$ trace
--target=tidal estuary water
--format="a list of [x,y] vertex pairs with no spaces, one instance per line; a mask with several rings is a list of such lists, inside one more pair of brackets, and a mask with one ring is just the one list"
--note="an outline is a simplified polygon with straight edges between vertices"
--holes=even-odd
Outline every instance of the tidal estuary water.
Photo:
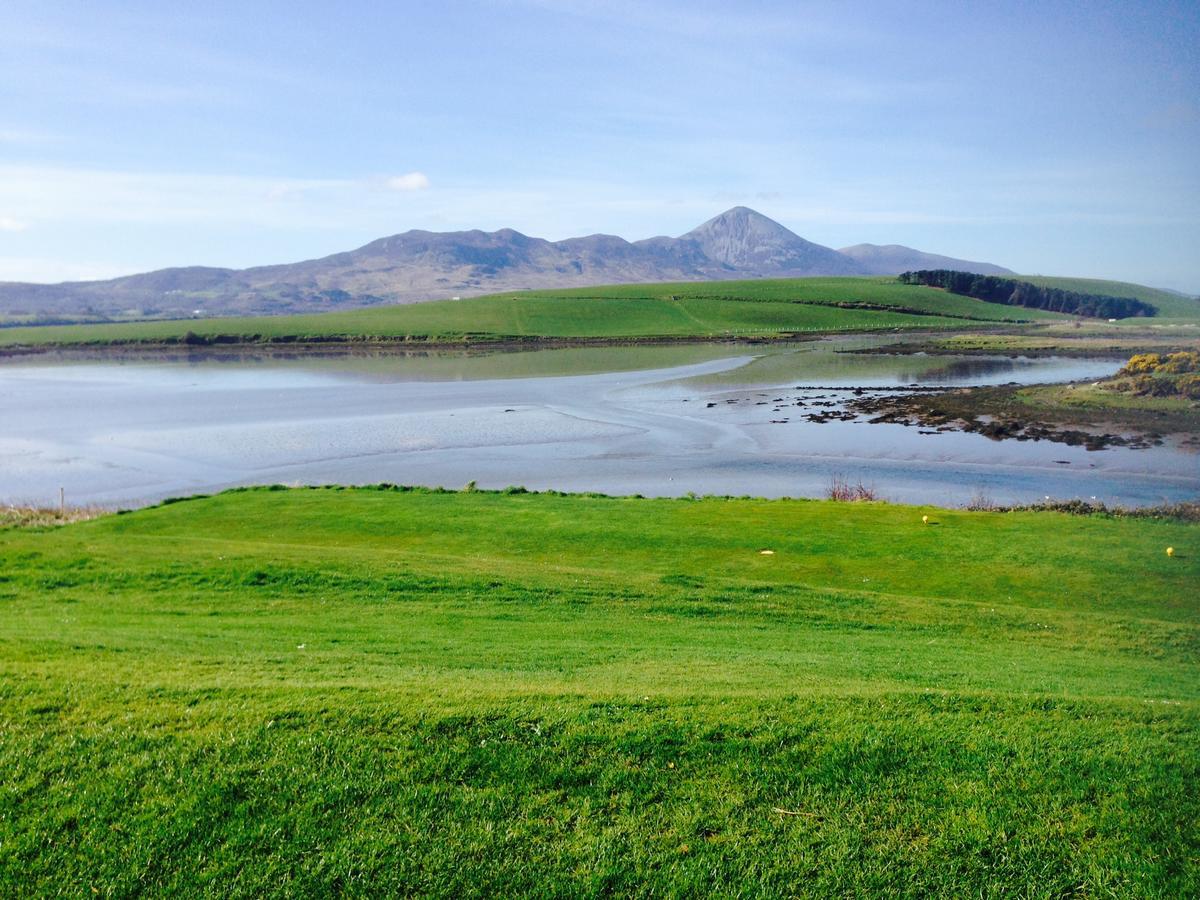
[[1172,443],[1148,449],[1115,448],[1097,451],[1047,442],[998,442],[974,433],[923,433],[921,429],[856,421],[808,422],[798,404],[841,402],[855,389],[1094,380],[1109,375],[1121,365],[1117,360],[1038,359],[847,354],[882,340],[859,337],[781,346],[727,344],[558,349],[484,355],[447,354],[155,356],[35,356],[0,360],[0,502],[53,504],[62,487],[69,503],[129,506],[241,484],[393,483],[459,487],[473,480],[480,486],[655,495],[824,496],[834,477],[865,484],[889,501],[961,505],[980,495],[1001,504],[1076,497],[1126,505],[1151,505],[1200,495],[1200,458]]

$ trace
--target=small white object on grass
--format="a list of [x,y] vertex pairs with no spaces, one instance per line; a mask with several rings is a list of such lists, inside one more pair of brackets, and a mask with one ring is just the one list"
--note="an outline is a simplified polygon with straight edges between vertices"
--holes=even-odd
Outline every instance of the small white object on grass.
[[759,551],[761,555],[774,555],[775,551],[768,549],[764,549]]
[[927,525],[929,522],[929,516],[927,515],[923,515],[922,518],[922,522]]
[[1166,555],[1169,557],[1173,557],[1174,553],[1174,548],[1172,547],[1167,547],[1166,550]]

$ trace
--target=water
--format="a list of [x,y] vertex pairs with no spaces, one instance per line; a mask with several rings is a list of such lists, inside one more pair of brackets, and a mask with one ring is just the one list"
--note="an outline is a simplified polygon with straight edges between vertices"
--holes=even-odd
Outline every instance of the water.
[[999,504],[1080,497],[1130,505],[1189,499],[1200,494],[1200,467],[1194,454],[1176,446],[1095,451],[1044,442],[996,442],[974,434],[922,434],[915,428],[854,422],[809,423],[798,417],[797,399],[837,395],[829,387],[1025,383],[1099,379],[1116,371],[1117,360],[854,355],[843,351],[876,345],[881,339],[857,337],[786,346],[724,345],[562,349],[498,354],[225,355],[94,358],[71,356],[8,359],[0,364],[0,502],[56,503],[60,485],[71,503],[131,506],[173,496],[253,483],[394,483],[549,489],[647,495],[722,494],[765,496],[823,496],[834,476],[864,483],[892,501],[958,505],[981,493]]

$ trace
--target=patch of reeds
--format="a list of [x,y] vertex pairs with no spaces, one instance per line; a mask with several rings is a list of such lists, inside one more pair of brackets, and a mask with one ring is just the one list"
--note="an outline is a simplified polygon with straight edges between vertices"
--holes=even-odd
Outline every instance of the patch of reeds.
[[110,513],[108,508],[97,506],[69,506],[64,508],[40,506],[0,505],[0,528],[43,527],[63,525],[95,518]]
[[978,488],[964,507],[970,511],[988,511],[997,509],[997,504],[986,490],[982,488]]
[[867,486],[860,480],[853,484],[841,475],[834,475],[826,492],[827,498],[834,501],[845,502],[874,501],[879,499],[878,495],[874,488]]

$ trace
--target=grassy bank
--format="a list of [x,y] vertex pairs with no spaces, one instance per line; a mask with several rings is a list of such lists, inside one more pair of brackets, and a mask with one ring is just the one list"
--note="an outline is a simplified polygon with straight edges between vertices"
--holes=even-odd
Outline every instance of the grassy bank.
[[1200,678],[1200,526],[1169,520],[1074,517],[1048,512],[984,513],[814,501],[650,500],[522,494],[263,489],[229,493],[56,528],[0,530],[0,765],[0,888],[4,893],[290,895],[340,891],[447,895],[653,893],[1007,895],[1185,896],[1200,890]]
[[986,323],[1062,320],[1055,314],[999,306],[880,278],[831,278],[821,279],[636,285],[522,293],[306,315],[0,329],[0,347],[23,345],[179,342],[185,340],[239,342],[375,339],[429,342],[492,342],[525,339],[629,339],[744,336],[831,331],[960,327],[965,320]]
[[1200,435],[1200,404],[1180,397],[1145,397],[1119,393],[1102,385],[1079,384],[1075,385],[1043,385],[1027,387],[1015,392],[1015,400],[1032,413],[1068,419],[1079,424],[1112,424],[1129,429],[1167,433],[1187,433]]
[[1095,357],[1100,356],[1127,357],[1137,353],[1154,352],[1167,353],[1184,349],[1200,349],[1200,322],[1170,326],[1146,325],[1143,319],[1140,327],[1090,323],[1075,327],[1075,323],[1055,324],[1024,330],[1003,329],[923,336],[880,348],[873,352],[892,353],[925,353],[955,355],[1067,356]]

